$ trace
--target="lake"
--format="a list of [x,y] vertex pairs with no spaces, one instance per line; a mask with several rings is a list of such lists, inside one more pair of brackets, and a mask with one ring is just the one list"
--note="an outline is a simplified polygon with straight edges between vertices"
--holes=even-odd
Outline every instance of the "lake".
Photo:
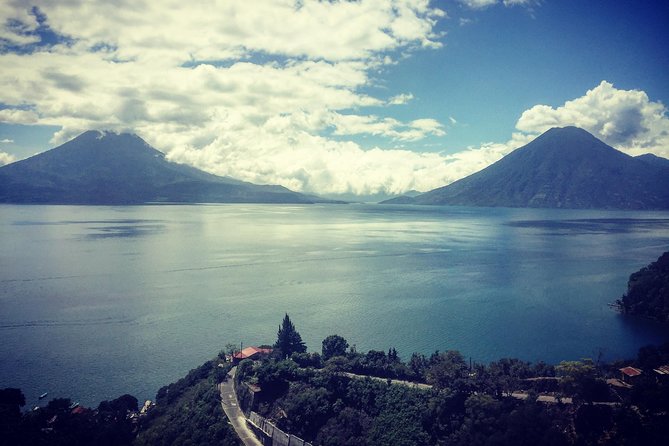
[[669,212],[643,212],[353,205],[168,205],[113,207],[0,205],[0,387],[21,387],[32,407],[41,393],[69,397],[88,406],[129,392],[141,400],[153,398],[158,388],[175,380],[214,355],[228,343],[250,345],[273,343],[284,313],[288,313],[311,351],[319,351],[323,337],[340,333],[360,351],[395,347],[405,361],[414,352],[456,349],[472,360],[488,362],[506,356],[551,363],[601,355],[608,360],[633,357],[640,346],[669,340],[669,329],[650,322],[619,315],[607,305],[623,294],[629,275],[669,250]]

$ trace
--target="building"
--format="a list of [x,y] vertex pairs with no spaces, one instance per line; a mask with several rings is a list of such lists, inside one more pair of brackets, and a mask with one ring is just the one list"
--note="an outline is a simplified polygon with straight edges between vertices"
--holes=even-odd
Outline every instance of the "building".
[[629,366],[619,369],[620,373],[621,371],[621,378],[623,382],[629,383],[634,381],[636,377],[640,376],[642,374],[642,370]]
[[273,350],[269,348],[262,348],[256,347],[250,346],[252,347],[247,347],[240,351],[235,352],[232,357],[234,365],[238,363],[244,359],[250,359],[254,360],[258,359],[263,356],[272,353]]
[[654,369],[654,371],[656,374],[656,378],[658,381],[661,380],[669,380],[669,364],[667,364]]

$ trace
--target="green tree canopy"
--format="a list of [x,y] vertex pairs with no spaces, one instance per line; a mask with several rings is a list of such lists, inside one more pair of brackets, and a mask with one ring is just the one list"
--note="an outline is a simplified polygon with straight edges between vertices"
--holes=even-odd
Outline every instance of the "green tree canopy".
[[274,346],[275,348],[279,349],[284,357],[289,357],[293,352],[302,353],[306,352],[306,346],[299,333],[290,319],[288,314],[286,314],[279,329],[277,335],[277,340]]
[[345,338],[341,336],[337,335],[330,335],[325,338],[322,342],[322,355],[324,360],[328,359],[335,356],[344,356],[349,345]]

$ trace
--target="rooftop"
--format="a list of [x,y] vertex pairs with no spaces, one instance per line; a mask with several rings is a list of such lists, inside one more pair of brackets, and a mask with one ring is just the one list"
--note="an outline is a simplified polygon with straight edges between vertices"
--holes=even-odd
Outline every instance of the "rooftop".
[[669,363],[668,365],[664,365],[653,370],[657,373],[661,375],[669,375]]
[[624,375],[631,377],[637,376],[642,374],[642,370],[629,366],[619,369]]
[[247,347],[240,351],[233,354],[233,358],[241,360],[242,359],[250,358],[258,354],[268,354],[272,352],[272,349],[265,348],[261,348],[250,346],[252,347]]

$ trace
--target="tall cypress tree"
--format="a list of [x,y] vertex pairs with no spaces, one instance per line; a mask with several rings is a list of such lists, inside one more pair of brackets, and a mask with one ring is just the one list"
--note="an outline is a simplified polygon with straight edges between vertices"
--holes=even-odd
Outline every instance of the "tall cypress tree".
[[279,327],[275,348],[280,349],[284,357],[288,357],[295,352],[302,353],[306,352],[306,346],[287,313],[286,313],[282,323]]

